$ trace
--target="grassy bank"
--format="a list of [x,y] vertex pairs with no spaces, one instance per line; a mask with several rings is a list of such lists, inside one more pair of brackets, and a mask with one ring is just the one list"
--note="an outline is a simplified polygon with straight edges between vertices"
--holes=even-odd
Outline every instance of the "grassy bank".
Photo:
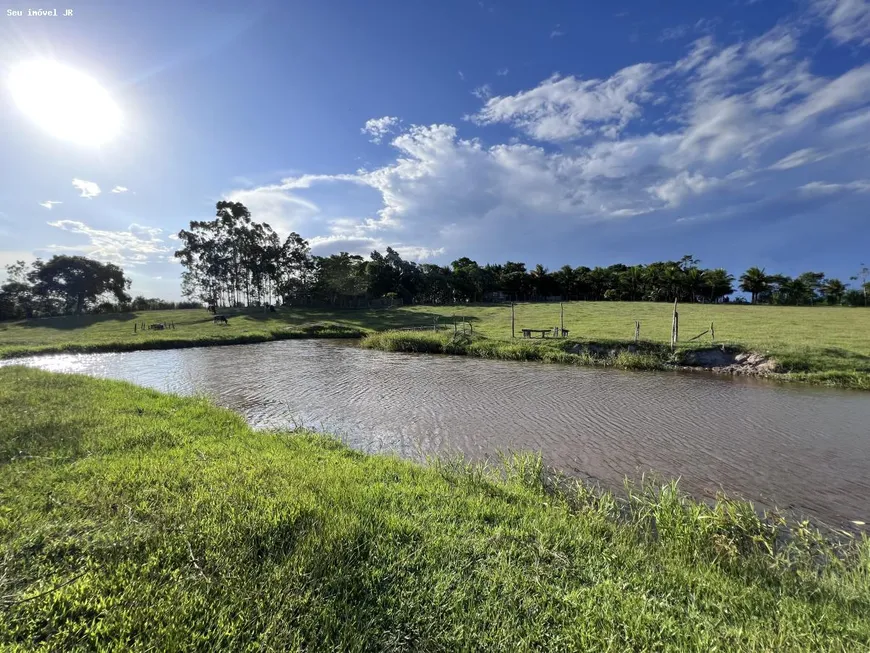
[[[36,323],[19,329],[0,326],[0,359],[52,353],[93,353],[246,344],[289,339],[328,338],[360,338],[367,332],[355,326],[333,322],[313,322],[302,318],[283,321],[255,315],[240,315],[230,318],[229,325],[214,324],[211,316],[204,311],[169,311],[156,314],[130,314],[130,318],[102,320],[97,316],[54,318],[47,324]],[[160,322],[171,323],[173,328],[158,331],[133,329],[133,324],[143,320],[150,324]],[[33,328],[32,334],[23,330]]]
[[[315,323],[330,323],[337,335],[357,335],[410,326],[452,323],[454,315],[472,325],[475,334],[503,344],[497,349],[512,352],[510,308],[504,305],[473,305],[454,307],[415,306],[384,310],[283,309],[277,313],[252,313],[231,317],[229,326],[215,325],[206,310],[184,310],[131,314],[70,317],[0,323],[0,358],[57,351],[105,351],[256,342],[289,337],[310,337],[305,328]],[[680,305],[681,349],[711,343],[709,334],[689,344],[688,340],[715,325],[716,341],[748,351],[758,351],[776,359],[780,371],[792,379],[824,384],[870,389],[870,330],[866,329],[870,310],[835,307],[784,307],[728,305]],[[672,306],[667,304],[610,302],[574,302],[564,304],[564,325],[576,341],[626,345],[633,340],[635,319],[641,322],[641,339],[652,347],[669,344]],[[551,328],[560,323],[559,304],[517,304],[516,309],[516,333],[522,328]],[[173,331],[134,331],[133,325],[139,321],[175,323]]]
[[866,651],[870,642],[870,543],[854,541],[838,550],[801,526],[785,538],[779,521],[761,522],[747,505],[723,500],[711,508],[685,499],[672,487],[635,493],[625,504],[578,486],[558,492],[549,489],[537,457],[509,459],[503,473],[458,463],[422,467],[395,459],[358,454],[327,438],[308,433],[253,433],[238,416],[201,400],[174,397],[120,383],[11,367],[0,370],[0,642],[12,649],[237,650],[808,650]]
[[486,359],[586,365],[646,370],[665,369],[670,365],[672,353],[667,346],[654,343],[640,343],[630,351],[621,348],[623,343],[614,342],[594,343],[585,346],[581,345],[578,354],[569,351],[580,344],[572,341],[555,339],[535,341],[529,340],[495,340],[473,335],[449,332],[412,332],[387,331],[367,335],[360,343],[364,348],[398,352],[466,355]]
[[[594,366],[633,370],[697,369],[697,365],[689,359],[691,354],[705,345],[690,347],[684,346],[674,351],[667,345],[660,343],[620,341],[583,342],[555,339],[547,340],[494,340],[479,336],[451,332],[413,332],[387,331],[366,335],[360,345],[365,348],[396,352],[464,355],[495,360],[526,361]],[[851,371],[834,371],[793,373],[780,371],[762,373],[767,378],[780,381],[792,381],[870,391],[870,373]],[[742,347],[731,345],[728,350],[735,352],[744,351]],[[757,373],[750,370],[744,373]]]

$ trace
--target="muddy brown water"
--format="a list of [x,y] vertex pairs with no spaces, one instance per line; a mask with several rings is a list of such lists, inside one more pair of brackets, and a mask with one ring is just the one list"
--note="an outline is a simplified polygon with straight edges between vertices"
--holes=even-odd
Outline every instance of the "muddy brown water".
[[693,373],[634,372],[530,363],[498,362],[459,357],[414,355],[362,350],[348,342],[301,340],[248,345],[110,354],[58,355],[13,361],[49,370],[128,380],[143,386],[182,394],[201,393],[240,413],[256,428],[288,427],[299,424],[336,433],[353,447],[369,452],[391,452],[414,459],[457,452],[484,459],[506,450],[540,451],[548,465],[570,474],[598,480],[604,486],[619,487],[626,476],[636,480],[652,471],[664,478],[679,478],[682,489],[702,498],[714,497],[719,491],[819,519],[835,527],[858,520],[870,523],[870,394]]

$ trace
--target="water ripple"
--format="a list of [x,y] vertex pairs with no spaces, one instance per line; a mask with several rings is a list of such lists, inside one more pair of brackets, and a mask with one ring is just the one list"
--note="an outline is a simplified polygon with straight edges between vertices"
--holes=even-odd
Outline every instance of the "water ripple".
[[605,485],[620,485],[623,477],[655,472],[665,477],[680,477],[684,489],[706,497],[722,490],[770,505],[792,506],[830,522],[859,519],[867,522],[870,486],[870,394],[795,386],[780,386],[759,381],[674,373],[634,373],[598,369],[366,351],[330,341],[284,341],[253,345],[113,354],[62,355],[14,361],[47,369],[121,379],[176,393],[203,393],[243,414],[255,428],[276,428],[302,424],[336,432],[352,446],[371,452],[393,452],[416,459],[432,454],[457,451],[479,458],[508,450],[541,450],[547,463],[570,473],[597,478]]

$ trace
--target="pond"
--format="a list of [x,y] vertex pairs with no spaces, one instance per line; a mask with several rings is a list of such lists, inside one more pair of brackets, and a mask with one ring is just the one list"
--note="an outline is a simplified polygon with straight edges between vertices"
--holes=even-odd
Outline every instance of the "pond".
[[679,477],[682,488],[698,497],[713,498],[718,491],[813,517],[833,526],[845,526],[855,520],[870,521],[870,393],[770,383],[759,380],[674,372],[630,372],[596,368],[490,361],[460,357],[414,355],[362,350],[350,343],[324,340],[294,340],[250,345],[108,354],[46,356],[13,361],[46,369],[125,380],[164,391],[203,394],[240,413],[256,428],[304,426],[333,432],[355,448],[374,453],[391,452],[414,459],[459,452],[478,460],[506,450],[541,451],[547,464],[569,474],[595,479],[607,487],[620,487],[625,476],[636,479],[653,471],[666,479]]

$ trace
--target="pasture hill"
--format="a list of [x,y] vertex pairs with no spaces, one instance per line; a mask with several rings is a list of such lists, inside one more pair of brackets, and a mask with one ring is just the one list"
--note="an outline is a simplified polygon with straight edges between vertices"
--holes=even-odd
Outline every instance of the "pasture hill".
[[[199,309],[59,317],[0,323],[0,357],[5,358],[41,353],[119,351],[247,343],[289,338],[324,337],[355,337],[411,327],[440,327],[440,334],[388,334],[369,339],[368,346],[404,351],[444,352],[502,358],[664,369],[682,365],[697,367],[726,367],[741,353],[755,353],[762,370],[747,370],[742,364],[727,371],[761,371],[774,378],[864,389],[870,389],[870,333],[865,324],[870,316],[863,308],[680,304],[680,337],[675,351],[670,350],[672,305],[646,302],[569,302],[561,306],[557,303],[516,304],[514,314],[515,338],[511,338],[511,307],[506,304],[479,304],[448,306],[410,306],[388,309],[323,309],[291,308],[272,313],[254,309],[232,315],[228,325],[214,324],[209,312]],[[525,340],[520,337],[522,328],[548,329],[564,326],[569,332],[568,339]],[[697,349],[725,349],[731,357],[719,361],[697,353]],[[157,331],[146,328],[154,323],[171,324],[174,328]],[[455,321],[457,334],[465,328],[466,339],[453,339]],[[639,343],[635,344],[635,323],[640,322]],[[715,339],[708,332],[713,324]]]

